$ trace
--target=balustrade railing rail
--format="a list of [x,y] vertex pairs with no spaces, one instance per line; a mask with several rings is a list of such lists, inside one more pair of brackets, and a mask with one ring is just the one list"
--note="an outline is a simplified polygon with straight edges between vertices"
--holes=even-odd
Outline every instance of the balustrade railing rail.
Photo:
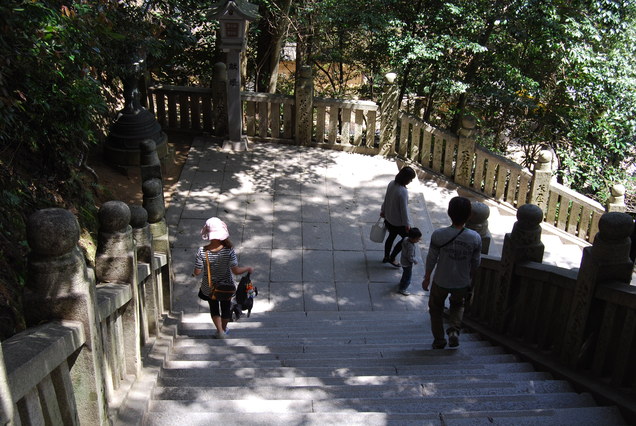
[[[418,118],[402,111],[398,111],[389,127],[393,127],[395,137],[389,140],[390,146],[381,146],[380,106],[370,101],[326,99],[315,97],[309,102],[312,113],[307,117],[297,117],[298,101],[294,96],[244,92],[242,96],[244,133],[254,139],[296,144],[296,131],[300,119],[311,138],[311,144],[334,149],[349,149],[371,154],[396,154],[478,192],[516,208],[528,203],[538,204],[544,210],[546,223],[590,243],[598,231],[598,220],[606,210],[601,204],[553,181],[551,173],[537,180],[537,172],[530,173],[519,165],[476,144],[473,136],[462,137],[434,127]],[[169,86],[158,86],[149,89],[149,106],[165,129],[214,133],[214,102],[211,89]]]

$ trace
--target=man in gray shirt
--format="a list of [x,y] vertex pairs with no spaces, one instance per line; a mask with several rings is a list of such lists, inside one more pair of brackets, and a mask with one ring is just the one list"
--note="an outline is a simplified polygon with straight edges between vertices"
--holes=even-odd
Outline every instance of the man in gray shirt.
[[422,286],[426,292],[430,287],[429,304],[429,310],[431,321],[431,328],[434,339],[433,349],[443,349],[447,343],[444,332],[443,321],[443,312],[446,298],[450,295],[449,325],[447,330],[449,347],[455,347],[459,345],[459,333],[464,310],[464,301],[469,289],[474,275],[480,263],[481,251],[481,239],[480,234],[464,227],[471,214],[471,202],[465,197],[455,197],[450,200],[447,212],[452,222],[451,226],[436,230],[432,234],[426,262],[426,271]]

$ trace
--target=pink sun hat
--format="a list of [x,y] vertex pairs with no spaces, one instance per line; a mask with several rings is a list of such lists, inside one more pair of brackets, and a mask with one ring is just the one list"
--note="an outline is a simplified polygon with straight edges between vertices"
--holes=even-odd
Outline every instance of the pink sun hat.
[[218,240],[223,241],[229,238],[229,233],[226,224],[217,217],[213,217],[208,219],[205,224],[201,231],[201,236],[203,240]]

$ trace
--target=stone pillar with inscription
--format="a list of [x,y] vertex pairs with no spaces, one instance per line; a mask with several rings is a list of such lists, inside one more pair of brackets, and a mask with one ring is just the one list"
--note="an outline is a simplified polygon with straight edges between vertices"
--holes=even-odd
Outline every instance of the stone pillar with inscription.
[[295,101],[295,137],[297,145],[306,146],[312,144],[313,114],[313,99],[314,91],[311,66],[305,65],[301,68],[296,86]]
[[531,189],[531,194],[530,203],[537,205],[541,209],[545,212],[547,208],[551,179],[552,181],[552,172],[551,168],[552,154],[549,150],[542,150],[539,155],[533,175]]
[[93,270],[88,268],[79,246],[80,228],[75,216],[67,210],[56,208],[51,208],[37,211],[29,217],[27,224],[27,240],[31,251],[28,256],[28,263],[26,287],[23,303],[28,326],[34,326],[43,322],[53,320],[70,320],[82,322],[86,341],[77,355],[70,371],[79,424],[109,425],[104,376],[101,368],[103,364],[103,354],[102,343],[98,330],[95,278]]
[[228,137],[228,123],[227,100],[227,69],[225,63],[219,62],[214,65],[213,72],[212,90],[213,102],[213,116],[214,134],[219,137]]
[[517,297],[518,290],[514,278],[514,271],[516,263],[530,261],[542,263],[544,252],[544,246],[541,240],[541,225],[543,218],[543,211],[537,206],[533,204],[525,204],[517,210],[517,221],[514,225],[512,232],[505,235],[502,251],[499,286],[495,294],[493,324],[496,330],[503,333],[513,319],[518,302]]
[[227,96],[228,138],[223,144],[223,150],[246,150],[248,146],[246,137],[242,135],[241,78],[241,53],[246,46],[247,23],[258,18],[258,5],[252,4],[246,1],[225,0],[214,3],[207,14],[210,19],[218,20],[220,24],[219,48],[227,54]]
[[470,187],[475,153],[475,142],[474,133],[476,125],[476,119],[472,116],[464,116],[461,121],[462,126],[458,133],[459,138],[458,145],[458,151],[455,181],[459,184],[466,187]]
[[103,204],[98,213],[99,225],[98,242],[96,256],[96,277],[99,285],[110,284],[124,284],[130,286],[132,297],[122,315],[125,362],[127,374],[137,376],[141,369],[141,358],[140,329],[137,255],[131,225],[131,212],[127,204],[121,201],[110,201]]
[[380,132],[379,155],[387,157],[395,155],[396,140],[397,132],[397,121],[399,106],[399,88],[396,82],[397,74],[393,73],[389,73],[385,75],[385,86],[380,107]]
[[472,201],[472,212],[471,216],[467,222],[466,227],[475,231],[481,236],[482,242],[482,254],[488,254],[491,241],[491,234],[488,227],[488,220],[490,213],[490,209],[486,204],[476,201]]
[[599,231],[595,238],[592,246],[584,248],[573,297],[573,301],[570,306],[566,332],[562,347],[561,357],[564,362],[573,367],[577,366],[582,354],[588,328],[594,296],[598,287],[610,282],[625,283],[626,289],[630,287],[633,270],[633,263],[629,257],[631,245],[630,235],[633,233],[634,221],[629,214],[618,212],[611,212],[603,214],[599,221]]

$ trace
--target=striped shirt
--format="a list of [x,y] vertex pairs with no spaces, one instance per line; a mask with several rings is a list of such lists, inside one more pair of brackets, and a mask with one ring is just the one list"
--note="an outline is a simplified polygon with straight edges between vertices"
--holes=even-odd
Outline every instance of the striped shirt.
[[205,296],[210,296],[210,290],[207,275],[207,265],[205,261],[205,254],[206,252],[210,263],[210,268],[212,276],[212,282],[220,284],[233,284],[236,288],[236,283],[233,275],[231,271],[232,267],[238,266],[238,261],[237,256],[233,248],[223,248],[217,252],[206,250],[202,247],[199,247],[195,259],[194,268],[199,269],[203,271],[200,289]]

